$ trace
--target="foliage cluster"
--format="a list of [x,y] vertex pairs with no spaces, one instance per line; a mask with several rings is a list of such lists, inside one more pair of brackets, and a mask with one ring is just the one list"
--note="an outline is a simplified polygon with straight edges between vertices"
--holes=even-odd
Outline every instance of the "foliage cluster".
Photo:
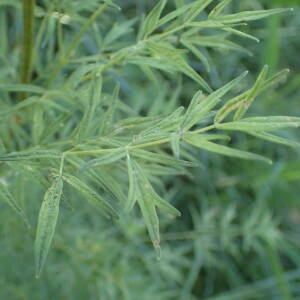
[[[257,46],[242,47],[243,43],[257,44],[256,34],[266,40],[261,28],[246,27],[246,23],[270,17],[267,29],[272,33],[280,31],[278,19],[294,14],[289,8],[264,9],[263,1],[198,0],[194,1],[102,1],[96,0],[78,1],[10,1],[0,0],[0,97],[0,188],[2,229],[0,297],[11,299],[83,299],[205,299],[291,299],[299,294],[298,284],[288,285],[300,277],[298,244],[294,237],[299,219],[298,214],[282,204],[283,200],[295,203],[290,191],[294,186],[289,182],[299,178],[298,164],[286,162],[290,153],[282,145],[298,149],[297,135],[284,129],[300,127],[300,119],[294,111],[276,108],[280,92],[274,96],[273,90],[280,84],[285,83],[282,94],[300,97],[295,90],[300,76],[285,84],[289,69],[276,72],[278,56],[267,57],[268,66],[252,68],[251,48],[257,53]],[[277,41],[273,33],[268,42],[272,50]],[[252,80],[247,81],[245,65],[249,65]],[[257,142],[257,139],[281,145],[277,147]],[[264,98],[263,104],[251,106],[257,98]],[[277,185],[278,195],[272,194],[273,186]],[[277,214],[283,208],[287,212]],[[39,280],[32,279],[35,273]]]

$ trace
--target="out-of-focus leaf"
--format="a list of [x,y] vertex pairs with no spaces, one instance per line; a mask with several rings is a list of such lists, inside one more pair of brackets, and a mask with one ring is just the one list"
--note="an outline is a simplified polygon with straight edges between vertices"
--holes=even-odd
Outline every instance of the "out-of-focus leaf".
[[38,94],[43,94],[47,91],[46,90],[39,86],[32,85],[28,84],[0,84],[0,90],[4,91],[15,92],[22,92]]
[[285,138],[275,135],[265,132],[253,132],[249,131],[247,133],[256,137],[262,139],[266,140],[270,142],[285,145],[290,147],[294,147],[298,148],[300,147],[300,143],[299,143],[295,141],[289,140]]
[[0,154],[2,154],[6,152],[6,148],[4,144],[2,139],[0,137]]
[[0,182],[0,198],[6,202],[23,220],[27,226],[28,227],[30,228],[31,227],[28,219],[25,213],[16,201],[13,196],[5,185]]
[[115,23],[108,33],[106,35],[103,41],[103,46],[107,48],[108,47],[109,48],[113,42],[119,38],[119,37],[123,36],[128,33],[132,31],[132,26],[136,21],[136,19],[133,19],[128,21],[120,23]]
[[212,71],[208,60],[204,54],[195,46],[191,43],[183,38],[179,40],[181,41],[180,42],[196,56],[203,64],[208,72]]
[[6,117],[10,114],[12,114],[12,113],[34,104],[39,100],[38,98],[34,96],[35,97],[30,97],[17,104],[13,105],[10,107],[0,112],[0,117]]
[[121,10],[121,7],[116,4],[111,0],[102,0],[109,5],[111,7],[115,8],[119,10]]
[[40,141],[40,139],[43,133],[44,127],[43,116],[44,118],[44,107],[39,103],[37,103],[34,108],[33,121],[32,133],[33,139],[33,143],[37,145]]
[[84,138],[85,138],[90,134],[92,121],[93,119],[96,108],[99,103],[101,98],[102,88],[102,77],[97,77],[99,78],[94,78],[91,83],[90,90],[90,97],[87,108],[86,107],[84,115],[78,126],[77,131],[76,137],[79,142]]

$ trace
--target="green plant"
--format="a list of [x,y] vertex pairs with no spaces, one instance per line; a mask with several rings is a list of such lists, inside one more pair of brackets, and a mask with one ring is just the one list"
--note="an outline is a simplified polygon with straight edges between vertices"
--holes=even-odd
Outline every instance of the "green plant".
[[[180,216],[180,212],[158,194],[166,190],[160,176],[189,175],[188,167],[198,167],[196,148],[230,157],[271,163],[270,159],[247,150],[237,150],[229,140],[237,131],[276,143],[299,148],[299,143],[272,133],[277,130],[300,126],[300,117],[273,116],[243,117],[259,94],[286,80],[288,69],[268,76],[268,66],[263,67],[252,87],[247,89],[243,83],[246,71],[220,88],[208,83],[208,72],[213,67],[204,49],[211,48],[248,53],[246,49],[231,40],[231,35],[257,40],[253,35],[237,29],[246,22],[260,19],[291,10],[278,8],[270,10],[246,11],[230,14],[223,13],[230,1],[226,0],[216,3],[212,0],[192,1],[186,4],[182,1],[175,1],[175,8],[168,1],[158,1],[152,10],[143,18],[120,15],[119,7],[109,1],[65,1],[42,1],[34,6],[34,1],[23,0],[24,22],[23,46],[10,53],[10,41],[1,45],[1,56],[5,64],[1,76],[1,167],[1,186],[0,195],[23,219],[30,228],[35,210],[40,206],[35,243],[36,276],[40,275],[53,237],[60,208],[76,206],[82,195],[94,208],[108,218],[120,218],[120,223],[128,218],[128,213],[138,206],[158,257],[160,257],[160,240],[158,211],[174,216]],[[231,206],[221,218],[222,230],[230,232],[222,243],[233,253],[237,252],[235,242],[242,236],[245,248],[260,250],[260,239],[268,242],[276,266],[276,250],[272,247],[282,237],[267,213],[253,209],[253,218],[240,229],[234,225],[235,208]],[[184,89],[190,82],[195,82],[200,88],[185,108],[177,104]],[[209,230],[218,231],[217,213],[212,208],[202,220],[209,223]],[[1,35],[8,33],[11,10],[3,6]],[[201,62],[202,77],[188,62],[191,54]],[[19,185],[21,176],[25,178],[24,186],[20,188],[21,199],[15,199],[13,188]],[[213,265],[221,265],[207,250],[207,259]],[[255,232],[253,224],[260,216],[264,221]],[[19,11],[19,1],[12,3],[2,2]],[[183,300],[190,291],[188,284],[182,292]],[[200,222],[195,209],[192,222]],[[127,92],[127,81],[131,85],[133,92]],[[174,92],[169,93],[168,88],[177,86]],[[151,90],[162,91],[156,96]],[[143,96],[147,101],[136,101]],[[29,232],[34,236],[34,230],[29,228]],[[112,23],[117,14],[118,22]],[[24,187],[30,182],[30,189]],[[33,23],[38,31],[33,31]]]

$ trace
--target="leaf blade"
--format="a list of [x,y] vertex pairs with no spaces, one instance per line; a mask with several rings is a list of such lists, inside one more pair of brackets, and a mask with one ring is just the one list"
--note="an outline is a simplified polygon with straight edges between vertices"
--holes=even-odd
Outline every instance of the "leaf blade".
[[213,19],[219,21],[225,24],[229,24],[233,23],[251,21],[262,19],[270,16],[276,14],[291,11],[291,9],[287,8],[276,8],[274,9],[266,10],[246,11],[241,12],[233,14],[223,16],[219,16],[211,19]]
[[89,186],[78,178],[69,174],[64,174],[63,179],[75,189],[83,195],[87,197],[87,199],[90,203],[93,206],[100,210],[105,216],[110,217],[118,218],[118,215],[114,208]]
[[202,149],[219,154],[226,156],[234,157],[249,160],[256,160],[265,162],[269,164],[272,164],[271,160],[264,157],[260,155],[245,151],[243,151],[231,148],[227,146],[221,145],[205,140],[206,139],[200,136],[202,135],[186,135],[184,138],[185,141],[190,144]]
[[36,275],[37,279],[40,275],[46,260],[54,234],[56,226],[58,216],[59,212],[59,207],[60,199],[62,195],[63,183],[62,178],[59,176],[54,179],[52,184],[45,194],[39,214],[37,230],[35,244],[35,255]]
[[276,116],[270,117],[257,117],[245,118],[241,120],[237,121],[224,123],[220,124],[215,124],[216,129],[227,130],[248,131],[259,131],[257,132],[266,131],[273,131],[286,128],[295,127],[295,128],[300,127],[300,118],[296,117]]

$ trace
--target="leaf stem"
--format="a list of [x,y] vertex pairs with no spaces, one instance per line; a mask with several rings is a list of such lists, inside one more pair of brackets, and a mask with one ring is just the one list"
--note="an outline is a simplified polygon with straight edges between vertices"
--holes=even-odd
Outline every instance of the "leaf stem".
[[[68,150],[63,153],[66,155],[89,155],[100,154],[109,153],[114,151],[118,148],[111,148],[107,149],[90,150],[76,151]],[[129,145],[125,147],[129,150],[135,149],[144,148],[167,143],[171,141],[171,138],[164,138],[156,141],[145,143],[144,144],[130,145]],[[194,131],[191,131],[191,133],[200,133],[215,129],[215,125],[211,125]]]
[[[23,10],[23,30],[22,47],[21,70],[20,75],[21,73],[21,83],[26,84],[30,83],[31,79],[32,65],[32,56],[34,36],[34,16],[35,0],[22,0]],[[20,93],[20,99],[22,100],[26,97],[26,93]]]
[[216,129],[215,124],[211,124],[213,125],[210,125],[206,127],[202,128],[192,131],[192,133],[201,133],[215,129]]

